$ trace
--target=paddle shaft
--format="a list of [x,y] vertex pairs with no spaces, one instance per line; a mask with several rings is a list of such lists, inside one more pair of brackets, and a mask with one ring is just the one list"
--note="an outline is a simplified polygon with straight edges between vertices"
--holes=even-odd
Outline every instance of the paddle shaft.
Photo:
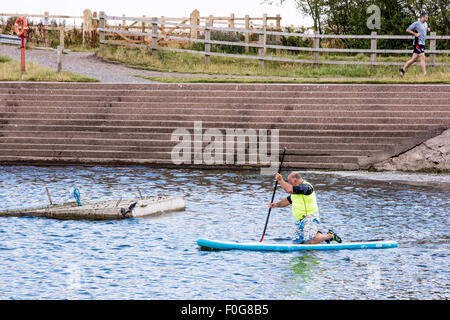
[[[265,235],[266,230],[271,212],[271,209],[273,208],[269,208],[268,214],[266,218],[265,226],[261,237],[260,242],[262,242]],[[279,174],[281,172],[282,166],[286,152],[287,148],[285,146],[284,148],[281,160],[278,171]],[[278,182],[276,179],[274,189],[272,194],[271,203],[275,200],[274,199],[278,184]]]

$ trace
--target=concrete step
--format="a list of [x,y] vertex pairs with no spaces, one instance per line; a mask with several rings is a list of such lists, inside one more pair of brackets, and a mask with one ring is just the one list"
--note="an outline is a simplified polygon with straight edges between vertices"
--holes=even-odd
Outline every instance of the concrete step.
[[[192,136],[194,129],[193,123],[178,123],[174,122],[146,124],[141,122],[141,126],[133,125],[127,121],[127,125],[114,121],[95,122],[91,121],[89,126],[84,121],[44,120],[34,120],[30,119],[24,120],[7,119],[5,120],[0,120],[0,126],[3,130],[32,131],[74,131],[127,133],[132,132],[141,134],[158,132],[172,134],[176,129],[188,130]],[[347,136],[360,136],[369,137],[373,136],[386,137],[394,135],[406,137],[427,132],[434,129],[440,129],[443,125],[414,125],[384,124],[380,125],[364,124],[302,124],[298,123],[290,124],[285,123],[279,126],[284,128],[279,130],[281,135],[303,136],[316,135]],[[246,133],[249,134],[256,134],[259,129],[267,131],[278,128],[274,125],[269,123],[251,123],[252,128],[248,128],[249,124],[233,123],[226,127],[219,127],[219,123],[203,122],[202,125],[203,129],[213,128],[221,131],[222,135],[226,134],[227,130],[254,130]]]
[[[74,143],[61,144],[47,143],[44,142],[40,143],[4,143],[0,142],[0,149],[17,150],[25,151],[26,150],[42,150],[65,151],[81,150],[88,151],[110,151],[133,152],[143,152],[150,153],[167,152],[169,153],[173,151],[176,143],[168,143],[164,146],[147,146],[119,145],[115,144],[109,145],[92,145],[85,143],[76,144]],[[302,156],[371,156],[383,150],[354,150],[322,148],[323,149],[294,149],[289,153],[289,157]],[[223,143],[223,153],[237,153],[237,146],[235,145],[233,149],[228,150]],[[203,144],[203,150],[207,146],[207,144]],[[271,151],[269,146],[268,152],[270,156]],[[195,148],[190,148],[193,153]]]
[[210,116],[194,117],[187,116],[183,117],[174,116],[175,119],[170,119],[164,120],[159,117],[138,120],[122,119],[72,119],[67,115],[53,119],[36,117],[22,118],[16,117],[21,115],[13,114],[15,117],[0,117],[0,124],[23,125],[31,125],[29,124],[59,126],[63,125],[93,127],[101,126],[106,127],[110,126],[135,128],[139,130],[142,130],[138,128],[149,128],[157,130],[162,127],[175,129],[182,128],[194,128],[194,123],[200,123],[203,129],[214,128],[224,130],[228,129],[241,128],[246,129],[251,126],[255,129],[270,129],[281,127],[288,129],[305,129],[309,128],[346,130],[352,128],[356,130],[375,129],[384,129],[388,130],[394,128],[405,130],[421,130],[427,126],[434,126],[441,127],[445,126],[448,122],[447,118],[435,119],[429,123],[419,123],[412,121],[405,121],[406,123],[400,124],[399,121],[389,121],[389,119],[379,118],[374,119],[370,118],[355,119],[354,121],[336,118],[324,118],[288,117],[280,122],[278,118],[258,117],[245,117],[241,119],[230,117],[223,117],[224,121],[214,121],[216,118]]
[[125,108],[142,110],[150,108],[161,108],[177,110],[184,109],[201,108],[227,110],[276,110],[279,115],[296,110],[304,110],[309,111],[314,110],[318,111],[323,110],[332,111],[336,110],[341,111],[406,111],[410,112],[419,111],[425,112],[430,111],[449,111],[449,103],[437,105],[423,104],[424,105],[414,104],[406,104],[398,103],[394,104],[378,103],[363,104],[359,103],[335,104],[327,104],[310,102],[304,104],[302,100],[297,103],[274,103],[270,104],[248,103],[234,103],[224,102],[220,103],[178,102],[115,102],[93,101],[78,101],[75,103],[68,103],[64,101],[42,100],[44,101],[22,100],[4,100],[0,99],[0,106],[7,106],[11,107],[18,106],[37,106],[50,107],[91,108],[100,107],[113,109],[114,108]]
[[[178,114],[125,114],[97,113],[41,112],[0,112],[0,120],[11,119],[18,120],[22,119],[63,120],[70,120],[74,123],[84,123],[89,124],[93,121],[119,121],[119,123],[130,122],[130,126],[134,122],[138,123],[164,121],[201,121],[210,122],[217,119],[217,114],[213,110],[195,114],[186,114],[182,113]],[[220,119],[225,122],[232,122],[236,123],[243,122],[263,122],[267,123],[275,120],[277,124],[286,123],[329,123],[352,124],[356,123],[363,124],[403,124],[403,125],[420,123],[422,125],[450,125],[450,111],[447,117],[442,116],[433,118],[427,117],[422,118],[386,117],[363,117],[362,115],[353,117],[328,114],[321,117],[314,116],[294,115],[287,114],[282,116],[264,115],[259,115],[254,111],[255,115],[221,115]]]
[[292,162],[288,161],[283,163],[283,168],[287,170],[299,170],[312,169],[335,170],[358,170],[359,168],[358,164],[352,163],[328,163],[306,162],[302,162],[300,161],[296,162]]
[[188,84],[178,84],[154,83],[148,84],[114,83],[49,83],[27,82],[0,82],[0,88],[37,89],[41,88],[50,89],[70,89],[74,90],[79,89],[102,90],[170,90],[174,89],[193,90],[208,90],[212,91],[216,90],[243,91],[327,91],[353,91],[363,93],[369,91],[373,91],[382,93],[392,91],[409,93],[410,92],[450,92],[450,85],[441,84],[420,85],[410,84],[230,84],[222,83],[206,84],[202,83]]
[[[127,116],[128,120],[134,117],[140,117],[158,115],[186,115],[193,116],[213,114],[216,116],[266,116],[274,117],[274,113],[278,113],[280,109],[262,109],[258,110],[257,108],[237,109],[187,108],[176,108],[153,107],[149,108],[109,107],[97,107],[69,106],[65,107],[37,106],[0,106],[0,115],[10,116],[7,113],[14,113],[18,115],[28,115],[24,118],[30,117],[30,114],[36,114],[36,117],[41,116],[37,114],[58,114],[62,116],[66,114],[80,115],[80,118],[99,118],[107,116],[112,118]],[[418,119],[422,120],[446,118],[450,118],[450,107],[447,111],[413,111],[385,110],[341,110],[337,109],[332,111],[328,110],[292,110],[283,112],[283,117],[306,117],[323,118],[328,117],[359,118],[377,118]]]
[[[119,89],[115,90],[69,89],[56,89],[36,88],[30,89],[0,88],[0,95],[38,95],[58,95],[101,96],[120,97],[143,96],[186,97],[257,97],[282,98],[286,97],[295,98],[347,98],[352,97],[356,98],[361,96],[361,92],[355,91],[345,91],[325,90],[317,91],[313,90],[307,91],[279,91],[233,90],[188,90],[176,88],[168,90],[127,90]],[[392,90],[381,93],[378,91],[364,91],[364,97],[369,98],[385,97],[396,98],[405,98],[405,93]],[[433,98],[436,96],[435,92],[408,92],[407,98]],[[450,98],[450,92],[440,92],[440,98]]]
[[[177,144],[179,142],[164,140],[153,140],[137,139],[133,140],[125,139],[106,139],[84,138],[78,138],[74,137],[70,138],[58,137],[16,137],[0,137],[0,144],[5,145],[22,145],[26,144],[35,145],[45,144],[56,145],[86,145],[91,147],[94,146],[109,146],[144,147],[163,148]],[[394,146],[398,144],[394,143],[370,143],[365,141],[358,143],[346,143],[300,142],[301,143],[290,142],[285,144],[290,152],[296,152],[296,150],[304,151],[309,150],[349,150],[374,152],[381,151],[389,145]],[[203,141],[202,144],[203,148],[211,143]],[[192,144],[197,141],[191,140]]]
[[[0,127],[0,137],[5,136],[53,137],[102,138],[106,138],[113,139],[117,138],[124,139],[165,139],[169,141],[173,132],[173,128],[163,128],[157,131],[152,132],[138,131],[131,132],[127,129],[121,130],[107,127],[103,128],[92,127],[42,126],[26,126],[4,125]],[[333,143],[338,141],[341,142],[347,142],[364,141],[377,143],[397,141],[398,142],[405,138],[423,135],[424,131],[403,131],[399,130],[389,131],[385,130],[381,131],[363,130],[342,130],[338,131],[334,130],[280,130],[279,138],[283,143],[293,141],[310,141],[311,138],[317,141]],[[190,130],[191,139],[194,139],[192,130]]]
[[[75,165],[84,164],[89,165],[93,164],[114,165],[145,165],[153,167],[175,168],[179,170],[180,166],[163,160],[151,159],[135,159],[113,158],[78,158],[74,157],[60,158],[36,157],[24,156],[26,157],[10,156],[0,156],[0,163],[5,164],[20,164],[47,165]],[[356,170],[360,167],[354,163],[328,163],[306,162],[283,162],[283,168],[292,170],[309,169],[347,170]],[[226,170],[233,169],[242,169],[246,170],[253,169],[257,170],[261,167],[267,167],[260,165],[237,165],[239,164],[225,165],[215,165],[213,169],[222,169]],[[211,165],[199,164],[183,164],[184,169],[194,168],[201,169],[211,169]]]
[[7,106],[11,107],[18,106],[42,106],[49,107],[92,108],[101,107],[110,109],[119,108],[126,108],[144,111],[146,109],[161,108],[177,110],[199,108],[226,110],[277,110],[280,114],[284,111],[304,110],[309,111],[313,110],[318,111],[331,111],[335,110],[342,111],[406,111],[410,112],[419,111],[427,112],[428,111],[449,111],[449,104],[434,105],[382,104],[328,104],[318,104],[314,103],[304,104],[253,104],[247,103],[243,104],[235,103],[193,103],[187,102],[183,103],[179,102],[166,102],[162,103],[158,102],[147,102],[143,103],[135,102],[107,102],[97,101],[69,103],[62,101],[5,100],[0,100],[0,106]]
[[[114,158],[137,159],[147,160],[145,159],[165,160],[172,163],[172,152],[145,152],[131,151],[123,152],[119,151],[97,150],[63,150],[41,149],[29,149],[23,150],[1,148],[0,151],[0,156],[34,157],[63,158]],[[358,156],[320,155],[290,155],[290,161],[297,161],[327,163],[356,163],[358,159]],[[217,157],[225,162],[225,154],[222,154],[222,158],[219,153]],[[194,152],[192,152],[191,162],[194,162]],[[247,165],[250,161],[246,160]],[[248,155],[248,153],[245,158],[248,159]]]
[[319,104],[410,104],[416,104],[420,105],[424,104],[431,105],[447,104],[449,100],[441,97],[427,98],[411,98],[407,95],[397,98],[380,96],[373,98],[366,98],[364,94],[359,97],[340,98],[332,97],[326,98],[322,97],[314,98],[304,97],[300,98],[280,97],[237,97],[233,96],[227,97],[186,97],[182,96],[178,97],[174,96],[121,96],[97,95],[93,96],[89,95],[65,95],[27,94],[19,95],[8,95],[3,98],[8,101],[21,100],[45,101],[46,100],[72,102],[92,101],[111,102],[156,102],[163,103],[170,102],[215,103],[219,102],[226,103],[237,103],[244,104],[248,103],[267,104],[293,104],[297,103],[308,104],[314,103]]

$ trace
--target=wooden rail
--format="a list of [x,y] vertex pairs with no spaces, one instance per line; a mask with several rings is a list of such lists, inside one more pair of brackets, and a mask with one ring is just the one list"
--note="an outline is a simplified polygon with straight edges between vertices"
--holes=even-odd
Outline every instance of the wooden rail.
[[16,13],[0,13],[0,16],[15,17],[23,16],[29,18],[29,17],[36,18],[46,18],[65,19],[83,19],[83,16],[78,16],[58,15],[49,15],[48,12],[43,13],[45,14],[36,14]]
[[[412,50],[383,50],[377,49],[377,39],[413,40],[413,36],[391,35],[378,35],[375,31],[368,35],[340,35],[296,33],[273,31],[269,31],[266,27],[258,29],[248,29],[213,27],[208,21],[205,26],[163,21],[156,18],[107,16],[104,12],[100,12],[99,21],[100,45],[102,49],[104,44],[121,45],[144,48],[150,48],[155,51],[160,50],[201,54],[205,55],[205,63],[210,63],[210,56],[217,56],[258,60],[260,67],[264,66],[264,61],[294,62],[301,63],[324,64],[331,64],[378,65],[403,65],[403,62],[376,62],[377,54],[389,54],[410,53]],[[351,49],[329,48],[320,48],[320,40],[325,38],[340,39],[371,39],[371,49]],[[279,37],[284,36],[305,37],[313,39],[313,47],[299,47],[267,44],[267,38],[270,35]],[[253,34],[258,34],[258,43],[238,42],[211,40],[211,31],[235,32],[248,35]],[[336,61],[320,60],[320,52],[359,53],[367,53],[371,55],[370,61]],[[108,20],[134,21],[151,24],[151,32],[143,32],[106,28],[106,24]],[[197,30],[203,30],[204,38],[192,37],[192,31],[189,37],[175,36],[159,33],[158,26],[163,24],[183,28],[189,28]],[[272,57],[265,56],[267,49],[285,50],[313,52],[313,60]],[[438,36],[433,31],[428,38],[430,42],[430,50],[426,50],[430,55],[430,65],[441,66],[450,66],[450,63],[436,62],[436,54],[449,54],[450,50],[436,50],[436,40],[449,40],[450,36]],[[203,51],[164,47],[158,45],[158,39],[170,39],[188,42],[205,43],[205,51]],[[220,53],[211,51],[211,45],[225,45],[251,47],[258,48],[258,55]],[[139,43],[126,43],[119,41],[107,40],[106,35],[117,34],[123,36],[137,36],[145,40]],[[150,44],[146,44],[145,39],[153,39]]]
[[21,39],[19,37],[10,35],[6,35],[0,34],[0,43],[12,44],[19,45],[21,44]]

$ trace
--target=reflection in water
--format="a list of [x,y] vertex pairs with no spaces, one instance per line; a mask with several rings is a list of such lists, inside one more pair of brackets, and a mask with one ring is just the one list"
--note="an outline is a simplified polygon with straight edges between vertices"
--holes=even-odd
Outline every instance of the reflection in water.
[[289,264],[289,268],[292,274],[291,281],[296,284],[296,286],[292,294],[294,298],[296,296],[301,298],[309,295],[312,293],[310,289],[310,284],[314,282],[316,276],[320,276],[319,273],[319,262],[313,255],[309,253],[290,259]]
[[294,277],[292,278],[295,280],[300,279],[306,282],[313,280],[313,276],[314,270],[319,264],[316,258],[309,254],[306,254],[299,257],[292,258],[291,260],[290,269],[293,273]]
[[[346,240],[385,238],[399,241],[399,248],[390,250],[354,250],[281,253],[274,252],[200,251],[195,243],[198,238],[243,241],[260,240],[273,187],[273,177],[261,176],[252,171],[184,170],[155,169],[142,166],[128,167],[76,166],[60,167],[0,166],[0,210],[47,206],[46,186],[50,190],[54,203],[72,201],[73,186],[79,187],[82,202],[102,199],[137,198],[139,188],[143,195],[185,195],[187,202],[186,210],[150,218],[113,221],[63,221],[40,218],[0,218],[0,264],[3,270],[0,276],[0,299],[295,299],[450,299],[448,265],[450,242],[448,211],[450,204],[448,189],[442,186],[450,185],[450,175],[393,174],[312,171],[302,173],[316,188],[323,229],[333,229]],[[289,208],[272,211],[264,242],[277,241],[290,237],[294,221]],[[287,196],[279,188],[275,201]]]

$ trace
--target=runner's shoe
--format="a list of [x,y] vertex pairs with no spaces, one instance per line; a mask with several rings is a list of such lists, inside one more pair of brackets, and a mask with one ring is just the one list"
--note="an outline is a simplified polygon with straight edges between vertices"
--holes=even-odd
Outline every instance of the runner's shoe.
[[405,70],[402,68],[399,69],[400,75],[402,77],[403,77],[405,73]]
[[335,241],[339,243],[342,243],[342,239],[332,230],[329,230],[327,233],[332,235],[334,237],[330,240],[332,241]]

